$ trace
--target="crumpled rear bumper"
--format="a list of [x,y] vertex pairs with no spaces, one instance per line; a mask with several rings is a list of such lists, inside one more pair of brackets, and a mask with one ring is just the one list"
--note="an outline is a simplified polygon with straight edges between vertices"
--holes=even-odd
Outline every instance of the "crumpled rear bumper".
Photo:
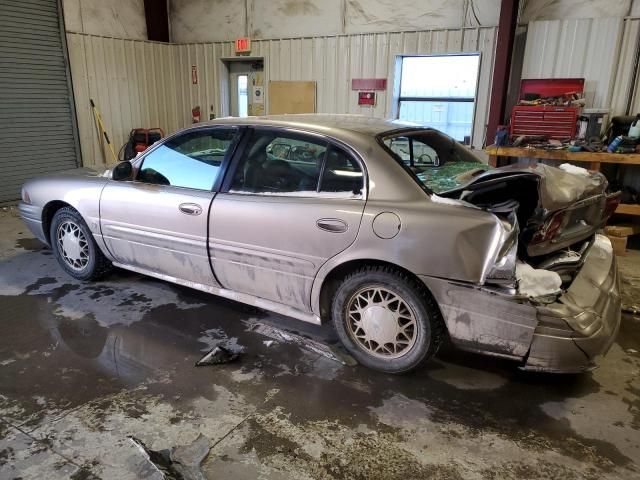
[[563,373],[576,373],[594,368],[597,358],[607,353],[614,341],[619,329],[621,318],[621,305],[618,269],[610,242],[604,235],[596,235],[594,243],[587,254],[584,265],[567,291],[555,303],[536,307],[539,323],[534,332],[530,349],[523,367],[526,370],[536,370]]

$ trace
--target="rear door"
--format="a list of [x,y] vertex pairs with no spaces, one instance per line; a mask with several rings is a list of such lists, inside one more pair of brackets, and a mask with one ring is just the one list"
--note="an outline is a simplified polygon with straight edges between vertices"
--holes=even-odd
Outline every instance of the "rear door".
[[235,160],[222,192],[217,195],[213,203],[210,219],[210,252],[215,275],[223,287],[281,303],[306,311],[310,311],[310,297],[313,280],[321,265],[353,243],[358,231],[365,203],[365,183],[364,170],[359,160],[343,146],[334,145],[322,136],[284,130],[259,128],[252,131],[245,146]]
[[190,131],[174,137],[151,151],[144,158],[134,181],[109,181],[102,194],[100,205],[102,235],[107,247],[117,262],[127,266],[186,281],[207,285],[218,285],[212,273],[207,251],[208,212],[224,167],[233,149],[238,130],[234,128],[217,127]]

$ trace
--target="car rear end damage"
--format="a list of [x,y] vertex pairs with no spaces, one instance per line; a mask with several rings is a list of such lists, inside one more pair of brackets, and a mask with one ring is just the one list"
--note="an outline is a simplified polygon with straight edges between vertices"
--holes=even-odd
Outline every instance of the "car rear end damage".
[[601,235],[597,235],[585,253],[583,261],[575,277],[556,299],[548,303],[548,298],[533,299],[508,289],[459,283],[425,276],[420,276],[438,302],[453,343],[461,348],[521,361],[522,369],[566,373],[574,373],[584,371],[593,367],[598,356],[605,354],[615,338],[620,324],[620,306],[619,283],[615,259],[609,240]]
[[531,346],[524,365],[524,369],[560,372],[578,372],[592,368],[597,357],[607,353],[617,334],[621,319],[621,305],[619,279],[615,257],[609,240],[604,235],[596,235],[595,239],[585,256],[584,264],[567,290],[552,304],[536,306],[536,313],[539,323],[535,330]]
[[475,206],[492,213],[500,219],[504,230],[494,265],[483,284],[473,286],[423,279],[432,290],[440,305],[452,339],[460,347],[520,360],[524,369],[568,373],[584,371],[593,367],[597,357],[607,352],[617,333],[620,321],[620,300],[616,263],[609,239],[595,232],[606,222],[617,202],[617,195],[606,195],[606,179],[598,173],[571,174],[549,166],[501,169],[483,174],[470,184],[446,195],[460,201],[463,206]]

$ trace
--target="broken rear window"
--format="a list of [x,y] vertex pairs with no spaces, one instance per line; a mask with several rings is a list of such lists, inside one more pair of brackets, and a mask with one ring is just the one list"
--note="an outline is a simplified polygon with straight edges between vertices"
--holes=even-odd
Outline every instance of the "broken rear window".
[[456,188],[468,182],[477,175],[491,168],[480,160],[473,152],[450,137],[434,129],[421,129],[419,130],[390,132],[379,137],[381,142],[397,161],[401,162],[418,182],[429,191],[439,193]]

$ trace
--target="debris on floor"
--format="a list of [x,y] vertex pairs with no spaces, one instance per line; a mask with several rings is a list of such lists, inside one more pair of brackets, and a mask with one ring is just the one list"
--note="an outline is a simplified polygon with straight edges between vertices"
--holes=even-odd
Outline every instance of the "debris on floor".
[[200,434],[191,444],[156,451],[149,448],[140,440],[132,436],[128,436],[129,440],[141,453],[152,466],[164,479],[171,480],[206,480],[202,472],[200,466],[209,453],[210,449],[209,441],[204,435]]
[[238,352],[233,352],[222,346],[216,346],[206,354],[202,358],[196,362],[195,366],[205,366],[223,364],[229,363],[234,361],[238,359],[240,355]]
[[344,365],[352,366],[356,363],[354,359],[349,356],[346,352],[339,352],[334,348],[327,345],[305,337],[285,331],[269,325],[258,322],[248,322],[249,330],[260,334],[279,342],[286,342],[295,344],[301,347],[335,361]]
[[519,261],[516,264],[516,278],[518,282],[518,292],[530,298],[544,297],[557,294],[561,292],[562,279],[558,273],[552,271],[541,269],[535,269],[525,262]]

